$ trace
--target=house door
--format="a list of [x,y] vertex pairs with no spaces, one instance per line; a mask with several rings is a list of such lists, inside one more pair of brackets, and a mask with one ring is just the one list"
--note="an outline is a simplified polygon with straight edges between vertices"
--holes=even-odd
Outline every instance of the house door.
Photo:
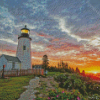
[[16,68],[15,67],[15,62],[12,62],[12,69]]

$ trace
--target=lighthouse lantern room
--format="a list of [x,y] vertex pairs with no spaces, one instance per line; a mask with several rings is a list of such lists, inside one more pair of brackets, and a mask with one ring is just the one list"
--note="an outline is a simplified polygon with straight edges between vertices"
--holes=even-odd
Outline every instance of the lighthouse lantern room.
[[30,30],[28,29],[26,25],[25,24],[25,28],[22,28],[21,31],[22,35],[24,33],[25,34],[29,34]]

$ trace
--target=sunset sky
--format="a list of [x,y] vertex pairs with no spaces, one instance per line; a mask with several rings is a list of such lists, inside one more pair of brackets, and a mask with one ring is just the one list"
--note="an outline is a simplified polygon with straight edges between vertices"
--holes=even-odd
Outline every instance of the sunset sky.
[[89,72],[93,71],[100,72],[100,0],[0,0],[0,55],[5,54],[9,55],[16,56],[16,52],[18,41],[18,35],[20,35],[20,29],[24,27],[24,25],[28,25],[27,26],[30,30],[30,36],[32,39],[31,43],[32,53],[32,63],[35,64],[41,64],[43,55],[47,55],[49,59],[49,65],[51,65],[55,66],[61,60],[68,63],[70,67],[77,68],[75,67],[79,67],[80,71],[84,69],[87,73],[89,70]]

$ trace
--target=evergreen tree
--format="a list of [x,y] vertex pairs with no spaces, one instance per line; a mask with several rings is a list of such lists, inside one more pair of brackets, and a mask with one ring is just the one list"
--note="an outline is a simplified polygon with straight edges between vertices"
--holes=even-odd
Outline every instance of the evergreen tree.
[[60,66],[58,62],[58,70]]
[[65,64],[62,60],[62,68],[65,69]]
[[33,69],[35,65],[33,63],[32,67]]
[[76,72],[79,73],[80,73],[80,71],[78,67],[76,67]]
[[83,75],[85,75],[85,71],[83,69],[82,74]]
[[[49,62],[48,57],[47,55],[44,55],[42,59],[43,61],[42,67],[44,68],[45,72],[47,71],[46,70],[48,66],[49,63],[48,60]],[[46,73],[44,74],[46,75]]]
[[68,63],[65,64],[65,69],[68,69]]

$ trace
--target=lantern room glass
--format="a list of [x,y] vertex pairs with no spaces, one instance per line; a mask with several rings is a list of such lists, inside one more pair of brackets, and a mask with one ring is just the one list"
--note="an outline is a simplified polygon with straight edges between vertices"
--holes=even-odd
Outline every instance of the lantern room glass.
[[20,31],[22,32],[20,33],[24,33],[29,34],[29,30],[24,29]]

